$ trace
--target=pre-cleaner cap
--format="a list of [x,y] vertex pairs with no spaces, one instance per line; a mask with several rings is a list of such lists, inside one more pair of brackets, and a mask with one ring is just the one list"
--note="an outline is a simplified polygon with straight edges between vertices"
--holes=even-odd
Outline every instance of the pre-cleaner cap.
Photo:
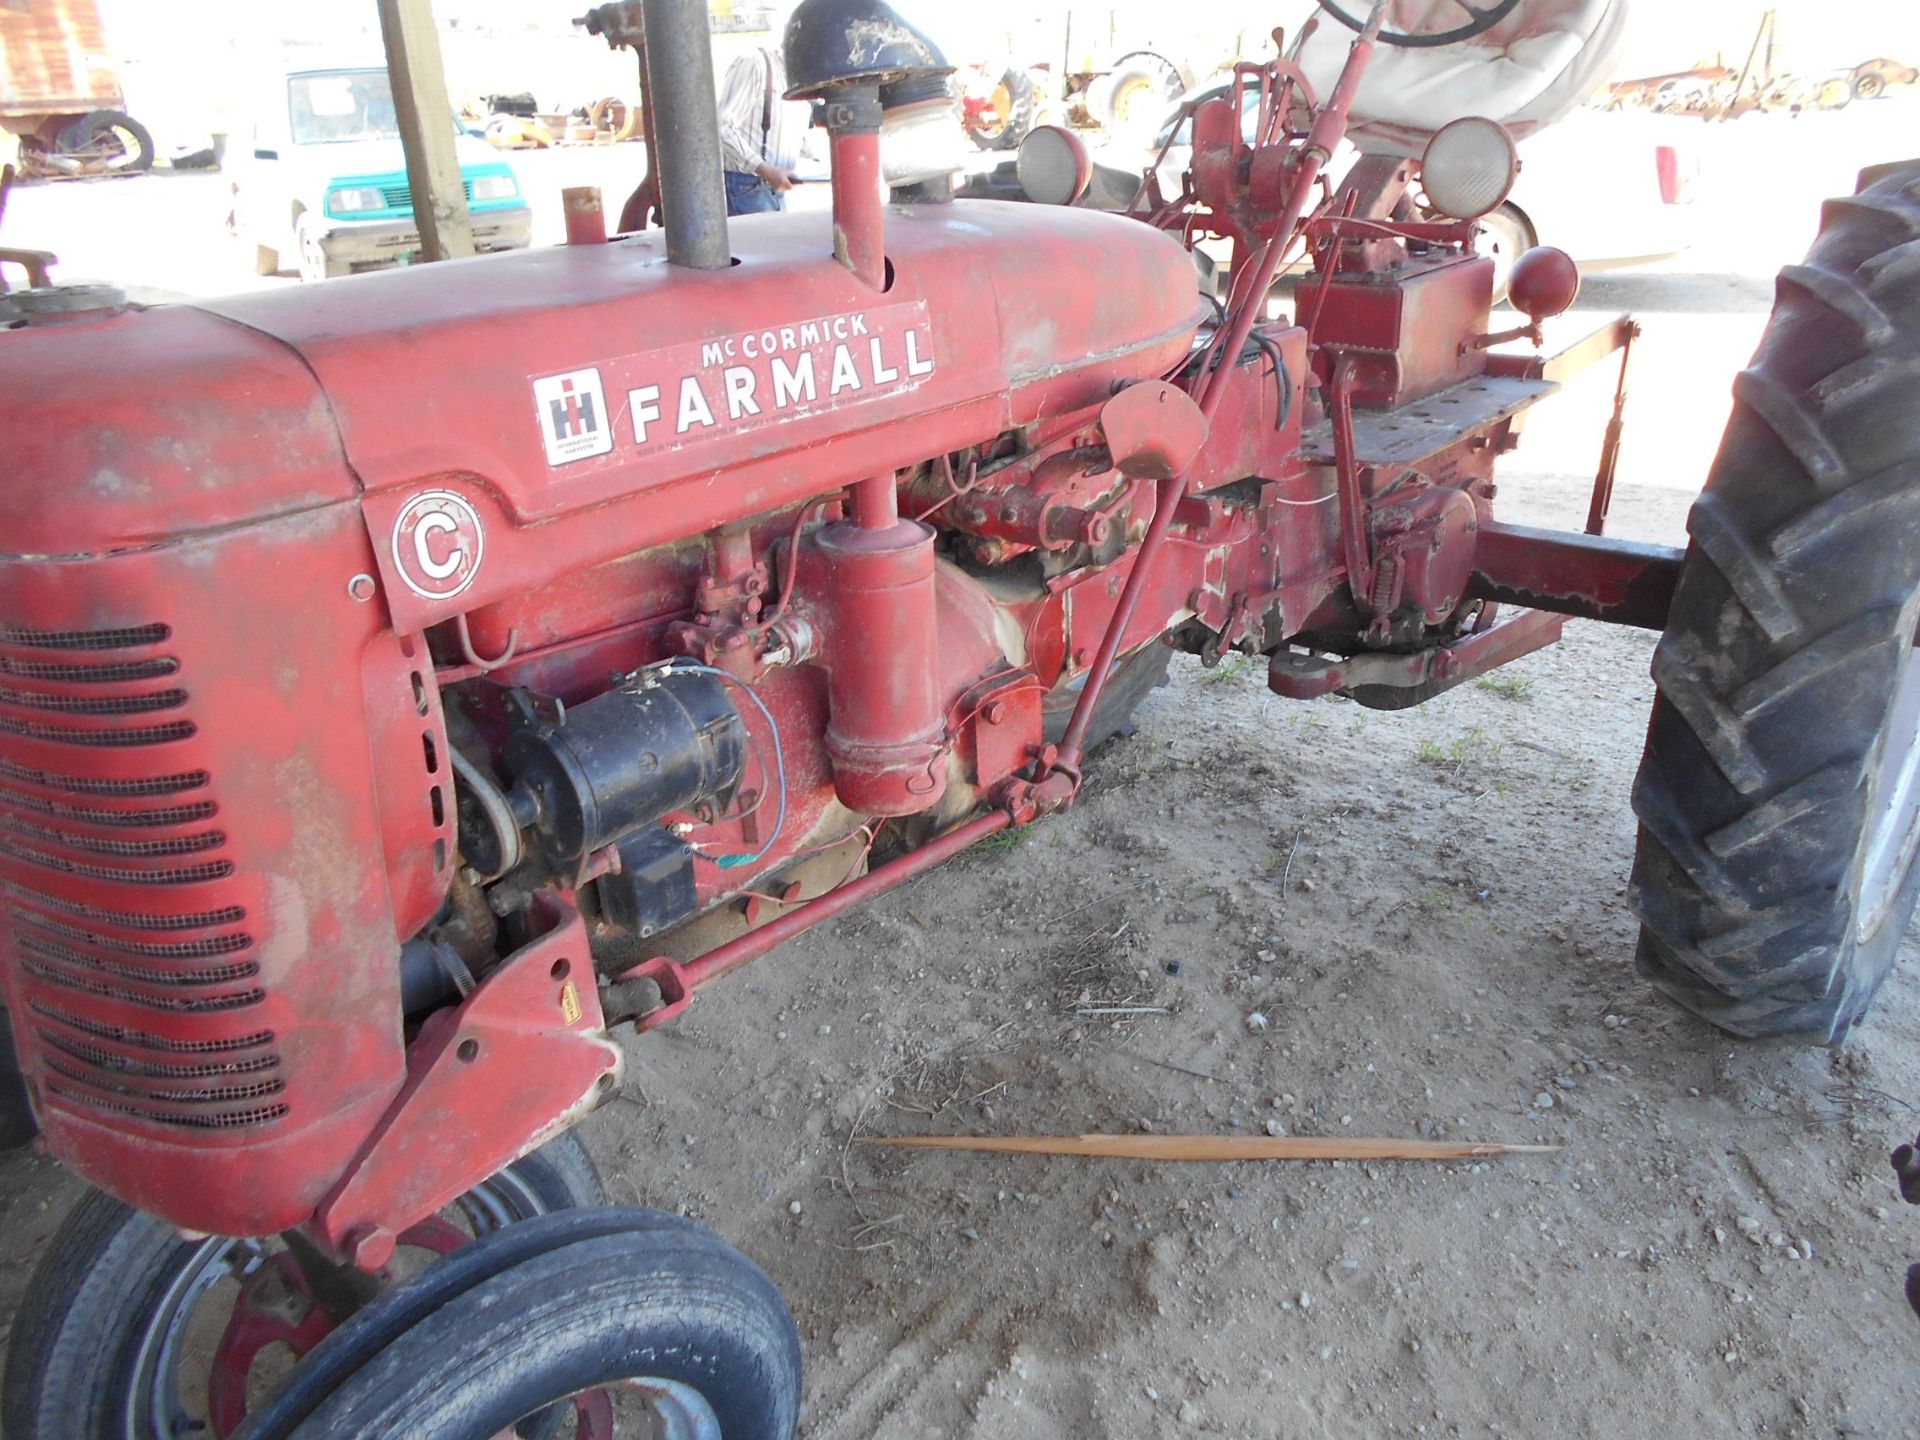
[[816,99],[838,86],[854,84],[885,85],[918,76],[951,74],[953,69],[935,43],[899,16],[884,0],[803,0],[788,22],[783,41],[789,84],[787,99]]

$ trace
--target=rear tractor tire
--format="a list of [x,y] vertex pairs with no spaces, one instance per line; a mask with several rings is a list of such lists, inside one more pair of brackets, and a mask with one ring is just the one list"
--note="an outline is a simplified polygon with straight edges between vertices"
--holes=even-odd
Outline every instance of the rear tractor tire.
[[1087,109],[1092,118],[1119,139],[1146,144],[1184,90],[1183,80],[1178,67],[1161,55],[1143,51],[1119,56],[1110,72],[1094,81],[1087,91]]
[[[1111,738],[1133,736],[1135,711],[1154,690],[1167,685],[1172,651],[1157,639],[1116,658],[1106,686],[1094,708],[1083,746],[1089,754]],[[1064,735],[1086,681],[1084,675],[1050,690],[1043,699],[1044,736],[1049,744],[1058,744]]]
[[988,151],[1008,151],[1017,149],[1034,127],[1039,98],[1033,79],[1026,71],[1010,67],[997,83],[993,96],[993,118],[971,131],[976,148]]
[[1734,410],[1716,463],[1688,522],[1691,542],[1653,670],[1658,690],[1633,804],[1641,825],[1632,885],[1643,926],[1637,962],[1661,994],[1733,1034],[1838,1044],[1861,1018],[1894,963],[1920,892],[1920,563],[1920,233],[1920,160],[1867,172],[1856,195],[1830,202],[1808,262],[1782,272],[1774,314],[1751,367],[1736,380]]

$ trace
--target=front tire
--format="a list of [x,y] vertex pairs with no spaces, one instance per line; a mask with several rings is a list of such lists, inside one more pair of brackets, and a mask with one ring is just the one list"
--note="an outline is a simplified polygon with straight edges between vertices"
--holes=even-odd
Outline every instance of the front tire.
[[[0,1398],[0,1430],[11,1440],[180,1440],[217,1434],[212,1364],[201,1354],[222,1331],[221,1302],[233,1309],[239,1275],[258,1275],[272,1262],[262,1243],[214,1238],[184,1242],[167,1223],[96,1191],[88,1194],[68,1217],[36,1269],[17,1315]],[[574,1135],[566,1134],[503,1170],[456,1203],[468,1226],[481,1237],[546,1213],[604,1205],[604,1190],[590,1159]]]
[[1539,243],[1529,219],[1516,207],[1507,202],[1478,221],[1486,232],[1487,238],[1482,252],[1493,259],[1495,266],[1493,299],[1496,305],[1507,298],[1512,270],[1519,257]]
[[329,261],[325,253],[320,225],[312,211],[302,211],[295,223],[294,232],[299,278],[307,284],[350,274],[350,266],[343,263]]
[[1856,196],[1831,202],[1808,263],[1782,272],[1774,315],[1751,368],[1735,382],[1736,405],[1716,464],[1689,520],[1690,546],[1654,668],[1658,691],[1633,804],[1641,823],[1632,887],[1643,924],[1638,965],[1663,995],[1735,1035],[1839,1043],[1860,1019],[1895,961],[1920,888],[1920,696],[1920,548],[1912,540],[1920,525],[1920,161],[1870,172]]
[[[752,1261],[704,1228],[686,1223],[663,1225],[646,1211],[609,1210],[594,1216],[596,1225],[632,1216],[632,1225],[583,1236],[574,1217],[548,1217],[478,1242],[459,1258],[484,1275],[429,1307],[415,1304],[410,1285],[398,1287],[362,1314],[376,1328],[385,1309],[413,1308],[417,1317],[336,1385],[289,1434],[293,1440],[381,1440],[395,1436],[433,1436],[440,1440],[486,1440],[530,1416],[546,1414],[573,1397],[610,1406],[623,1390],[649,1405],[656,1434],[675,1440],[718,1434],[726,1440],[792,1440],[803,1393],[798,1332],[774,1285]],[[521,1253],[505,1266],[488,1266],[489,1250],[511,1246]],[[431,1269],[411,1285],[433,1286]],[[557,1242],[544,1249],[539,1242],[548,1231]]]

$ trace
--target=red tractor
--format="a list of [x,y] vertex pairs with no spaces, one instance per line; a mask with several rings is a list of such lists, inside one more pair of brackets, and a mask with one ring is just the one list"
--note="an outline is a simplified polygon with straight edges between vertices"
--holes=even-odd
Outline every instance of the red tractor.
[[[606,1435],[647,1407],[660,1434],[786,1440],[801,1403],[798,1336],[775,1289],[749,1261],[687,1220],[608,1206],[569,1128],[620,1087],[623,1026],[646,1033],[682,1015],[703,985],[982,840],[1073,804],[1086,760],[1180,651],[1261,656],[1277,694],[1402,709],[1554,641],[1569,616],[1661,630],[1634,877],[1643,970],[1664,994],[1733,1033],[1838,1043],[1867,1010],[1915,907],[1920,737],[1920,161],[1879,168],[1830,208],[1809,262],[1791,269],[1681,552],[1605,538],[1616,421],[1582,535],[1495,521],[1493,470],[1522,413],[1572,370],[1631,341],[1626,320],[1561,356],[1501,349],[1476,224],[1511,180],[1511,144],[1490,121],[1443,129],[1421,158],[1370,153],[1337,189],[1319,183],[1379,47],[1504,45],[1525,12],[1498,0],[1444,37],[1328,6],[1308,45],[1345,55],[1329,84],[1291,57],[1239,70],[1261,101],[1249,140],[1238,94],[1197,106],[1184,193],[1121,215],[951,198],[947,174],[882,157],[881,138],[949,104],[941,55],[878,0],[806,0],[786,36],[794,95],[818,100],[833,143],[835,213],[724,220],[716,127],[688,119],[657,133],[658,232],[157,310],[52,289],[26,298],[0,352],[8,453],[0,568],[0,952],[17,1054],[50,1152],[97,1186],[53,1241],[15,1322],[2,1417],[8,1437]],[[649,0],[594,11],[591,30],[644,51],[649,115],[712,114],[705,5]],[[1535,252],[1513,274],[1523,333],[1574,299],[1565,257]],[[1211,232],[1235,243],[1226,303],[1202,297],[1185,240]],[[1291,315],[1272,318],[1271,279],[1297,246],[1315,260]]]

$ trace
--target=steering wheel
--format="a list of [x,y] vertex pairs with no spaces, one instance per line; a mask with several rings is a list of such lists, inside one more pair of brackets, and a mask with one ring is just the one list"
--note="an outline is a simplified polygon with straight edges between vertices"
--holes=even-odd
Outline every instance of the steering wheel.
[[[1469,23],[1444,32],[1409,34],[1382,30],[1378,39],[1386,45],[1404,48],[1434,48],[1467,40],[1489,31],[1519,6],[1520,0],[1495,0],[1489,4],[1477,6],[1465,0],[1453,0],[1454,4],[1474,18]],[[1365,14],[1358,19],[1347,13],[1336,0],[1317,0],[1319,8],[1353,31],[1363,31],[1366,21]]]

